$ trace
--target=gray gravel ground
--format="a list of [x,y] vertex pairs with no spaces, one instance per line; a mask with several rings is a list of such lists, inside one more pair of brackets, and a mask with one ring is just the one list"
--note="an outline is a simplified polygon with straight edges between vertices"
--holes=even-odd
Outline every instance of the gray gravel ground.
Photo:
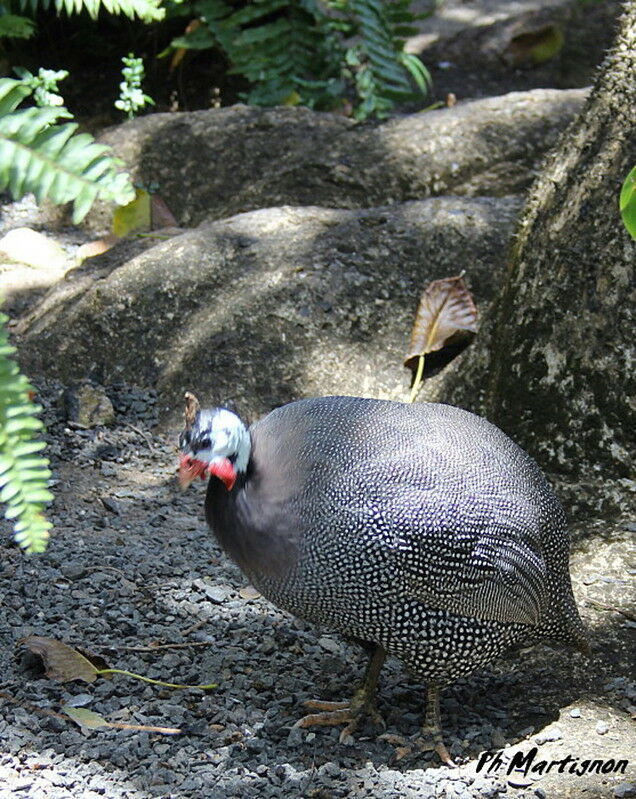
[[[634,681],[634,523],[591,517],[581,502],[586,521],[575,525],[573,569],[578,600],[593,636],[594,658],[589,664],[582,656],[541,646],[515,654],[446,690],[442,708],[447,744],[462,765],[454,771],[421,754],[395,762],[393,747],[368,726],[349,744],[339,744],[337,728],[294,729],[293,724],[303,713],[302,701],[312,698],[339,699],[349,697],[365,662],[359,648],[280,612],[262,599],[242,599],[243,575],[221,553],[202,520],[203,488],[180,495],[175,486],[175,436],[153,433],[155,396],[123,385],[107,389],[118,413],[112,428],[75,429],[63,421],[57,402],[61,386],[40,382],[55,477],[56,499],[50,513],[56,529],[47,554],[27,558],[5,538],[0,560],[0,797],[145,799],[149,797],[316,797],[443,797],[452,798],[636,797],[636,685]],[[60,684],[44,676],[40,660],[17,644],[30,634],[50,636],[105,658],[109,665],[171,682],[219,684],[215,691],[161,688],[122,677]],[[475,773],[480,752],[502,749],[504,757],[538,746],[537,760],[576,758],[629,759],[625,773],[583,775],[552,773],[525,777],[520,771],[507,774],[505,764],[492,774]],[[391,735],[415,736],[423,711],[423,687],[394,660],[384,670],[378,704]],[[88,708],[115,722],[180,727],[178,736],[119,729],[83,730],[70,721],[41,713],[69,704]]]

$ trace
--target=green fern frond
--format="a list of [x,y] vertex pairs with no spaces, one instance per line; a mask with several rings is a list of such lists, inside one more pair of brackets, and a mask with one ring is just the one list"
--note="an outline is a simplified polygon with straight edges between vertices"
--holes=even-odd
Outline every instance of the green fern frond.
[[20,82],[9,79],[0,79],[0,191],[8,187],[16,200],[28,192],[33,192],[38,203],[47,198],[58,204],[74,202],[73,220],[76,224],[84,217],[97,197],[124,205],[134,199],[134,189],[127,174],[120,172],[121,162],[110,155],[107,147],[99,144],[87,133],[77,134],[77,123],[55,124],[60,117],[69,116],[64,109],[47,107],[13,110],[25,95],[20,88]]
[[32,37],[35,31],[35,23],[27,17],[11,14],[3,14],[0,18],[0,37],[28,39]]
[[[334,41],[330,34],[327,17],[315,1],[266,0],[251,4],[224,17],[220,16],[223,7],[215,0],[203,0],[196,6],[201,12],[206,11],[205,17],[208,27],[226,53],[232,65],[230,73],[243,75],[253,86],[245,96],[249,104],[265,106],[288,102],[295,96],[299,102],[311,107],[328,107],[333,101],[333,79],[339,77],[341,53],[336,57],[328,49],[334,47]],[[211,19],[210,10],[215,18]]]
[[0,82],[0,117],[7,115],[14,111],[23,100],[32,93],[32,89],[22,81],[11,79],[2,79]]
[[99,12],[102,8],[115,15],[122,14],[132,19],[136,16],[145,22],[149,22],[163,20],[166,11],[161,7],[162,0],[20,0],[20,6],[22,10],[28,10],[34,13],[39,9],[47,9],[53,6],[58,12],[65,11],[69,15],[85,11],[95,20],[98,16]]
[[46,547],[51,525],[44,516],[43,510],[44,504],[53,498],[47,487],[50,472],[47,460],[38,453],[45,447],[44,442],[33,440],[33,436],[44,428],[37,416],[40,408],[30,400],[32,388],[10,356],[16,350],[8,342],[6,327],[9,318],[0,312],[0,501],[6,505],[5,518],[14,521],[14,538],[28,552],[42,552]]
[[[214,45],[222,50],[230,63],[230,73],[243,76],[250,84],[250,90],[243,96],[250,104],[267,106],[283,103],[300,103],[316,109],[332,109],[347,96],[347,86],[354,89],[358,99],[355,117],[388,116],[395,102],[411,102],[430,89],[430,75],[417,56],[404,53],[404,37],[414,32],[412,24],[417,17],[410,9],[410,0],[264,0],[245,4],[236,11],[226,0],[197,0],[195,9],[206,26],[172,41],[172,48],[204,49]],[[346,46],[353,37],[357,39],[355,46]]]

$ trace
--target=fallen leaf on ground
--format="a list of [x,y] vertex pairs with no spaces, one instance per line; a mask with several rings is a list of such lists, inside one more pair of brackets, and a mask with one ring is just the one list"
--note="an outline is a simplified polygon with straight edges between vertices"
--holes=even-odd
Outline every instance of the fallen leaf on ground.
[[38,636],[29,636],[17,642],[41,657],[44,663],[45,673],[50,678],[62,682],[66,682],[74,680],[82,680],[89,683],[94,682],[98,675],[99,671],[95,665],[73,648],[55,639]]
[[138,725],[119,722],[109,722],[101,715],[93,711],[83,708],[78,708],[66,705],[61,709],[70,719],[77,723],[80,727],[93,730],[108,727],[118,729],[122,729],[154,732],[162,734],[178,734],[182,732],[179,728],[162,727],[153,725]]
[[79,247],[76,253],[75,260],[78,265],[87,259],[102,254],[110,249],[119,241],[119,237],[112,232],[103,238],[90,242],[84,244]]
[[76,722],[79,726],[90,729],[98,729],[104,727],[111,726],[107,720],[99,714],[86,708],[76,707],[65,705],[61,709],[70,719]]

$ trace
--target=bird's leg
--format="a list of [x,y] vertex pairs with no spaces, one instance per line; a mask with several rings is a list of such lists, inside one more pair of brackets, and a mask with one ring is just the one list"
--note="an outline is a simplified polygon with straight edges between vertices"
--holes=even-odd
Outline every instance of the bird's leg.
[[317,700],[310,700],[304,703],[308,708],[322,712],[310,714],[298,720],[294,726],[299,727],[307,727],[315,725],[328,725],[332,726],[347,723],[340,735],[340,741],[344,742],[358,727],[364,717],[369,716],[375,723],[385,727],[384,721],[376,710],[375,699],[379,675],[386,657],[386,651],[379,645],[374,645],[365,673],[362,683],[349,702],[329,702]]
[[440,703],[440,689],[438,685],[434,684],[427,684],[427,701],[424,724],[422,730],[421,738],[415,743],[425,751],[430,749],[434,750],[445,764],[451,767],[455,767],[455,763],[452,760],[443,740],[441,724]]
[[443,740],[441,725],[440,708],[440,687],[433,683],[427,685],[427,696],[425,718],[421,734],[414,742],[410,743],[400,735],[386,735],[380,736],[396,747],[395,759],[398,760],[417,751],[435,751],[443,763],[455,769],[456,765],[452,760]]

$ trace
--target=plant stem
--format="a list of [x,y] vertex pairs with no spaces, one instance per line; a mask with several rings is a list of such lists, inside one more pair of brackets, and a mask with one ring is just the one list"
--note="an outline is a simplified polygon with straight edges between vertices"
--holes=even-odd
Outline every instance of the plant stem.
[[423,354],[419,356],[418,366],[417,370],[412,387],[409,400],[410,404],[414,402],[416,398],[422,383],[423,373],[424,367],[425,355]]
[[149,678],[145,676],[127,671],[113,668],[105,669],[96,670],[96,673],[103,675],[106,674],[120,674],[144,681],[156,685],[173,688],[194,688],[206,690],[209,690],[217,688],[217,684],[201,684],[197,685],[179,684],[175,684]]

